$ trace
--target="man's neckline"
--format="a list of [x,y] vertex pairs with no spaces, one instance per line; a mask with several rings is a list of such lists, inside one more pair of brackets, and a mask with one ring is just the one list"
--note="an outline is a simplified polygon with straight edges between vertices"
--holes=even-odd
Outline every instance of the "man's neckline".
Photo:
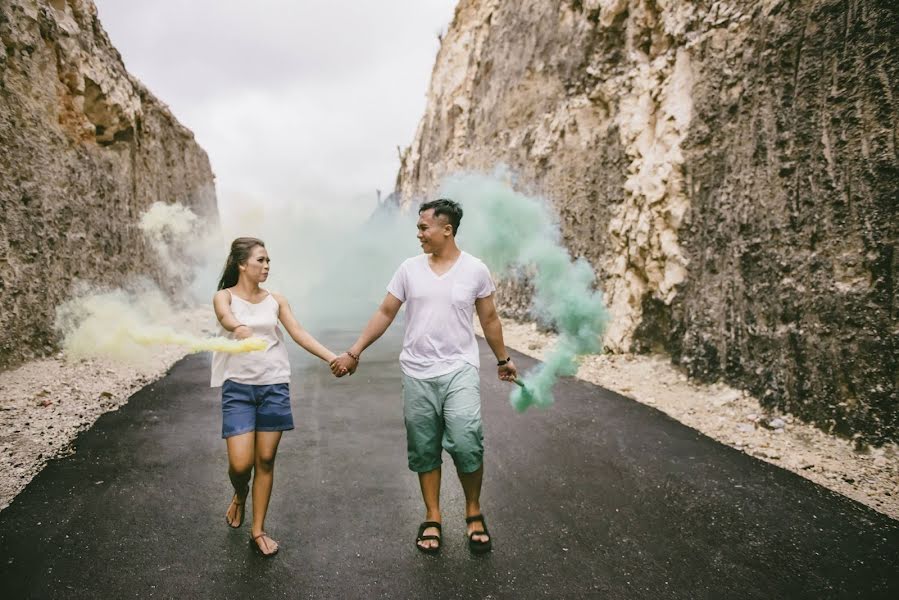
[[439,275],[433,268],[431,264],[431,255],[426,255],[426,261],[428,269],[434,277],[438,279],[442,279],[456,268],[463,256],[465,252],[460,250],[460,252],[453,263],[446,271]]

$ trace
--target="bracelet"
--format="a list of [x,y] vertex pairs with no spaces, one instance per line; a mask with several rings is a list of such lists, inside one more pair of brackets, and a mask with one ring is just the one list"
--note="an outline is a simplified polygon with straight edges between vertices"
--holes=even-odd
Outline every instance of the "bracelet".
[[236,327],[231,330],[232,334],[237,329],[241,327],[245,327],[247,326],[241,323],[236,326]]
[[352,351],[347,350],[345,353],[356,361],[357,363],[360,362],[360,356],[351,352]]
[[512,360],[511,357],[509,357],[504,360],[501,360],[497,362],[497,366],[503,366],[505,365]]

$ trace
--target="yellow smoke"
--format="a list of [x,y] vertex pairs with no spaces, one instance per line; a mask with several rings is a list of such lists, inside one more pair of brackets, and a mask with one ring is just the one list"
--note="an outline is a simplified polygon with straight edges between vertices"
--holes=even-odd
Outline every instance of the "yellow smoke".
[[[190,352],[214,351],[242,353],[267,349],[267,342],[258,338],[232,340],[222,337],[205,337],[186,331],[192,325],[186,320],[187,311],[176,309],[158,289],[145,282],[133,291],[117,290],[91,293],[86,289],[57,309],[56,328],[63,336],[64,355],[71,360],[96,357],[104,357],[126,362],[137,363],[152,359],[154,345],[175,345],[186,348]],[[215,317],[208,313],[202,319],[208,323]]]
[[161,344],[170,345],[175,345],[187,348],[191,353],[207,351],[214,351],[235,354],[265,350],[268,346],[267,342],[260,338],[249,338],[241,340],[235,340],[223,337],[201,338],[193,335],[181,334],[171,331],[140,331],[136,332],[129,332],[138,343],[145,345]]
[[[64,354],[70,360],[98,357],[111,358],[120,362],[139,363],[153,359],[153,346],[172,345],[184,348],[189,352],[215,351],[241,353],[265,350],[268,344],[262,339],[231,340],[223,337],[201,337],[197,321],[197,310],[175,305],[155,284],[147,281],[128,281],[123,288],[99,291],[83,285],[76,289],[72,299],[57,308],[56,329],[61,335]],[[197,215],[184,205],[155,202],[139,219],[138,226],[159,257],[160,264],[180,289],[180,297],[186,298],[190,287],[202,287],[204,298],[215,287],[211,276],[203,277],[203,261],[217,237],[213,231],[207,231]],[[210,313],[203,317],[203,325],[214,324],[214,316]],[[183,252],[188,244],[191,252]],[[215,249],[221,254],[220,243]]]

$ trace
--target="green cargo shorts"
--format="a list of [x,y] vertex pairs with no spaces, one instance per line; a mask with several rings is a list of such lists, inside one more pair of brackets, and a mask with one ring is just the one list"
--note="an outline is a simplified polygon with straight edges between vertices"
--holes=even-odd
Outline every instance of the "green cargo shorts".
[[437,469],[442,463],[441,453],[443,448],[450,454],[459,472],[468,473],[476,471],[481,467],[483,459],[483,438],[478,369],[467,364],[458,370],[438,377],[422,380],[403,375],[404,417],[407,435],[408,463],[410,470],[421,473]]

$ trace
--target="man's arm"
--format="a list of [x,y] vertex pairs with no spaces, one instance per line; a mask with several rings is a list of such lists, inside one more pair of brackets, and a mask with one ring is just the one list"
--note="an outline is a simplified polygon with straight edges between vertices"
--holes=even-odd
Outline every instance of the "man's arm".
[[340,369],[345,369],[351,376],[355,371],[358,365],[360,355],[365,349],[381,337],[394,320],[403,302],[388,292],[378,309],[369,320],[356,342],[344,353],[331,362],[332,371],[336,375]]
[[517,368],[511,360],[504,344],[501,322],[497,314],[494,301],[494,293],[484,298],[478,298],[475,302],[475,306],[485,339],[499,362],[509,360],[502,365],[498,367],[498,376],[500,380],[512,381],[518,377]]

